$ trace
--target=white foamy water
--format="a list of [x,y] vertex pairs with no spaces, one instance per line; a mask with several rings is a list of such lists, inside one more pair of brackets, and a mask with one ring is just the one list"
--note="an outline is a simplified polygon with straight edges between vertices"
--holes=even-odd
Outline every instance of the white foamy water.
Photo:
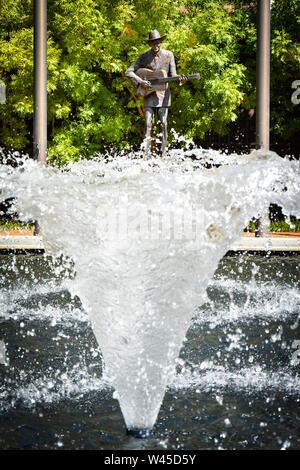
[[277,321],[282,320],[286,320],[292,317],[300,317],[300,296],[299,289],[296,287],[281,285],[274,282],[266,282],[257,284],[256,282],[241,282],[228,279],[210,281],[208,288],[212,291],[214,290],[222,292],[223,299],[227,294],[227,302],[224,301],[222,306],[215,307],[214,302],[210,300],[203,308],[198,310],[193,319],[196,324],[208,323],[210,328],[224,324],[237,323],[261,322],[267,320]]
[[300,216],[299,165],[280,158],[274,153],[255,152],[217,170],[205,170],[198,162],[187,159],[180,151],[163,159],[142,160],[123,155],[76,163],[64,171],[40,165],[28,159],[20,168],[13,170],[5,166],[0,167],[2,198],[16,197],[19,214],[25,220],[29,218],[39,220],[45,241],[54,245],[74,260],[76,277],[67,284],[71,293],[79,296],[88,315],[103,355],[106,371],[116,392],[128,428],[153,428],[167,385],[174,381],[175,361],[196,308],[206,300],[206,290],[220,260],[234,241],[238,239],[251,218],[259,216],[271,202],[280,204],[286,214]]
[[[73,399],[77,400],[81,399],[84,395],[94,391],[100,392],[110,387],[110,384],[104,379],[91,374],[89,369],[81,364],[77,364],[65,372],[57,371],[55,375],[49,373],[38,377],[34,377],[35,371],[28,369],[19,371],[21,381],[18,383],[9,379],[1,384],[0,389],[0,411],[6,411],[14,407],[21,402],[23,407],[32,408],[39,404],[54,403],[61,401],[63,399]],[[32,375],[31,381],[24,380]]]
[[228,370],[224,367],[215,365],[209,361],[193,369],[186,369],[180,374],[176,378],[171,385],[171,389],[188,389],[192,388],[198,392],[221,392],[225,390],[234,390],[235,393],[240,391],[249,392],[265,391],[269,394],[275,391],[300,396],[300,377],[292,374],[287,368],[279,371],[269,371],[257,365],[236,371]]
[[[85,311],[80,308],[74,308],[71,304],[64,309],[60,306],[52,305],[49,299],[49,305],[45,304],[48,295],[56,294],[58,298],[63,298],[65,293],[61,286],[50,283],[51,285],[35,286],[34,291],[30,285],[16,288],[8,290],[4,288],[0,294],[0,320],[10,320],[8,319],[19,320],[23,319],[32,320],[36,320],[44,322],[70,324],[75,321],[80,322],[87,322],[89,319]],[[38,298],[45,299],[43,301]]]
[[[242,391],[250,394],[254,392],[262,392],[267,396],[273,392],[287,394],[296,397],[300,396],[300,377],[291,373],[288,369],[277,371],[270,371],[257,366],[249,367],[234,371],[229,370],[222,366],[218,366],[209,361],[192,369],[186,368],[174,377],[168,387],[172,392],[186,390],[196,393],[223,393],[231,390],[235,394]],[[55,376],[46,375],[31,379],[29,383],[17,383],[10,380],[3,382],[0,388],[0,408],[2,412],[13,408],[20,402],[23,407],[30,408],[40,404],[59,402],[64,399],[80,400],[92,392],[100,392],[97,399],[99,401],[101,392],[111,389],[112,385],[110,380],[106,377],[101,378],[91,374],[90,370],[80,364],[63,373],[59,373]],[[21,372],[21,380],[23,373],[24,379],[35,372],[28,369]]]

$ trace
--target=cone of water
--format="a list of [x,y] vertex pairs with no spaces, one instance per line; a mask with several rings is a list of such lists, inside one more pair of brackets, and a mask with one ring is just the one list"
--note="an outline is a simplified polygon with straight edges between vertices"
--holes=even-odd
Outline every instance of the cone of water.
[[300,215],[300,206],[298,193],[299,173],[295,162],[287,161],[270,152],[259,151],[247,156],[237,158],[217,169],[207,169],[201,160],[213,157],[208,153],[192,159],[182,153],[169,154],[163,158],[136,159],[136,155],[118,155],[79,162],[69,167],[67,171],[39,165],[27,158],[15,171],[3,166],[2,177],[3,197],[15,197],[20,218],[39,220],[46,246],[56,246],[56,255],[62,253],[74,261],[76,276],[67,286],[73,295],[78,295],[90,319],[103,356],[105,378],[114,389],[114,395],[119,401],[128,432],[139,437],[149,437],[154,427],[165,392],[176,372],[176,362],[195,309],[205,303],[207,287],[221,259],[240,236],[250,220],[263,214],[270,203],[279,203],[287,214]]

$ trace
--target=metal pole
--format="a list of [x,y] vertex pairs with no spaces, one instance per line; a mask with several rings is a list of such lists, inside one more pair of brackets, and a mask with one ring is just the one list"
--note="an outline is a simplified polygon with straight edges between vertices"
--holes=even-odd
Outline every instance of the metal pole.
[[[33,157],[42,164],[45,164],[47,155],[47,0],[33,0],[34,4],[34,108],[33,131]],[[41,229],[38,221],[34,221],[34,235],[41,235]]]
[[34,0],[34,111],[33,134],[33,157],[43,164],[46,162],[47,150],[47,0]]
[[256,94],[256,148],[269,150],[269,132],[270,110],[270,0],[258,0],[257,23],[257,46],[256,81],[257,85]]
[[[258,0],[257,21],[257,44],[256,67],[256,149],[262,149],[269,150],[269,133],[270,111],[270,0]],[[257,219],[255,237],[267,236],[269,229],[269,221],[268,210],[265,211],[264,217]]]

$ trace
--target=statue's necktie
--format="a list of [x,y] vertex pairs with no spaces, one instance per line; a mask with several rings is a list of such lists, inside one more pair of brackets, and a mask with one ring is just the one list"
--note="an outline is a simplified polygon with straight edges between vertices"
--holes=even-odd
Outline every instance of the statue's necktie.
[[154,59],[155,64],[157,64],[158,60],[158,58],[156,55]]

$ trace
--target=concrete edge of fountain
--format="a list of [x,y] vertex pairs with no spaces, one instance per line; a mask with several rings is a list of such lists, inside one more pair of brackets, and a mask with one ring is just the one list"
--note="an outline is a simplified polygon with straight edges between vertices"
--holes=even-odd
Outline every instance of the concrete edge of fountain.
[[[266,237],[243,236],[233,243],[228,252],[228,253],[233,254],[241,252],[257,252],[262,254],[270,252],[275,253],[300,253],[300,233],[289,236],[277,235],[277,236],[270,234]],[[48,252],[50,253],[56,250],[52,246],[44,242],[42,236],[7,235],[3,236],[0,236],[0,253],[15,252]]]
[[4,235],[0,237],[0,251],[45,251],[45,245],[41,236],[25,235]]
[[266,237],[253,237],[243,236],[238,240],[232,244],[229,251],[232,252],[250,251],[253,252],[300,252],[300,233],[298,237],[296,236],[277,236],[270,234]]

